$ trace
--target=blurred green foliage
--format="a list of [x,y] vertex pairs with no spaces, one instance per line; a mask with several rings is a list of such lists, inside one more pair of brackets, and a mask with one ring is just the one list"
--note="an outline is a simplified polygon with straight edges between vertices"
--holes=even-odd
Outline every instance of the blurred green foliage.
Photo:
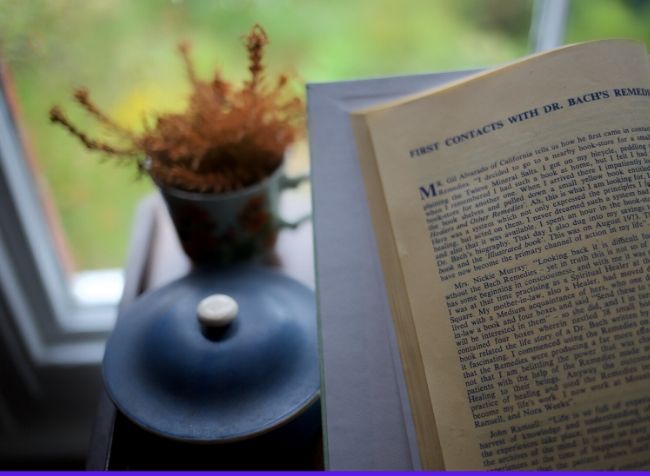
[[650,0],[575,0],[571,5],[566,38],[567,43],[571,43],[606,38],[626,38],[639,40],[645,42],[646,46],[650,46]]
[[[135,181],[135,171],[106,164],[59,128],[48,123],[47,112],[52,103],[61,104],[73,120],[93,134],[102,133],[71,101],[72,88],[83,84],[91,91],[93,99],[122,124],[135,128],[140,127],[143,115],[182,107],[188,89],[175,45],[182,39],[191,40],[198,71],[207,76],[218,67],[228,79],[243,79],[246,74],[246,57],[240,39],[255,22],[265,27],[271,40],[266,61],[270,71],[293,70],[303,83],[479,67],[502,63],[524,55],[528,49],[528,33],[533,1],[513,0],[174,0],[0,0],[0,54],[12,71],[21,105],[22,121],[39,162],[45,184],[56,205],[79,269],[121,266],[128,239],[134,207],[138,199],[153,189],[147,180]],[[648,1],[578,0],[573,3],[568,41],[629,34],[648,41]]]

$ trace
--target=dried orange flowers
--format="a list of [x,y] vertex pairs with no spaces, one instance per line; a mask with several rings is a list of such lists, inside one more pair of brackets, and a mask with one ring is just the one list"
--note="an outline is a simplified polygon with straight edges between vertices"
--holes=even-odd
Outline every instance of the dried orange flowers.
[[69,120],[60,108],[55,106],[50,111],[50,120],[61,125],[80,140],[87,149],[101,152],[122,162],[135,163],[140,171],[146,172],[159,184],[195,192],[220,193],[233,191],[255,183],[270,175],[282,162],[285,150],[295,139],[302,128],[304,113],[302,100],[287,91],[287,77],[281,74],[271,85],[266,77],[263,61],[265,47],[268,43],[267,34],[256,24],[243,41],[248,53],[250,78],[238,87],[224,80],[218,71],[210,81],[200,80],[196,74],[187,42],[180,44],[179,48],[192,89],[187,108],[184,112],[160,115],[156,118],[154,127],[145,127],[143,132],[136,133],[117,124],[93,103],[86,89],[75,90],[74,98],[92,117],[105,126],[110,142],[99,141],[89,137]]

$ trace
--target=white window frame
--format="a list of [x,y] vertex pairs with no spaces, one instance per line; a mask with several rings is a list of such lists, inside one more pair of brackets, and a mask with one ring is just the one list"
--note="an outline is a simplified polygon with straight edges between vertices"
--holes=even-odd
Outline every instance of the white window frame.
[[60,263],[45,216],[38,188],[27,164],[5,85],[0,82],[0,204],[0,294],[5,302],[14,325],[23,341],[33,362],[38,365],[70,365],[99,364],[102,359],[105,341],[115,322],[118,300],[121,293],[121,271],[107,270],[97,275],[100,280],[108,278],[113,292],[109,298],[89,299],[81,293],[83,280],[89,279],[87,272],[77,276],[68,276]]
[[558,47],[564,44],[569,8],[570,0],[535,0],[533,10],[530,27],[529,42],[531,52],[539,52]]

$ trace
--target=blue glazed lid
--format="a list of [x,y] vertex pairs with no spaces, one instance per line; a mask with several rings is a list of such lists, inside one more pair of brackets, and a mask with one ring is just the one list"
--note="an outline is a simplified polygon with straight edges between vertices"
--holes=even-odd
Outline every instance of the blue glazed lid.
[[[309,288],[282,274],[262,267],[242,267],[219,271],[196,271],[181,279],[141,297],[123,312],[107,344],[103,365],[103,374],[108,394],[117,406],[128,418],[149,431],[175,439],[200,442],[228,442],[248,438],[281,426],[308,408],[319,396],[319,369],[314,294]],[[224,328],[207,331],[197,318],[197,304],[215,292],[232,297],[239,307],[236,319]]]

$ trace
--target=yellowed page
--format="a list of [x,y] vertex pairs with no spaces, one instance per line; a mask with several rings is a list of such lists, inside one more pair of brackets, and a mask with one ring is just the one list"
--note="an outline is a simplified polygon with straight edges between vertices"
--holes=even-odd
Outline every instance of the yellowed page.
[[650,248],[646,245],[650,236],[650,70],[643,45],[616,40],[561,49],[390,108],[366,112],[364,118],[369,131],[385,203],[370,204],[375,214],[387,211],[394,238],[383,243],[382,256],[399,256],[399,264],[383,265],[393,293],[406,294],[404,302],[389,293],[399,323],[412,318],[417,350],[404,358],[405,373],[418,373],[411,361],[420,354],[425,374],[410,379],[423,382],[430,398],[446,468],[541,469],[637,468],[650,466]]

